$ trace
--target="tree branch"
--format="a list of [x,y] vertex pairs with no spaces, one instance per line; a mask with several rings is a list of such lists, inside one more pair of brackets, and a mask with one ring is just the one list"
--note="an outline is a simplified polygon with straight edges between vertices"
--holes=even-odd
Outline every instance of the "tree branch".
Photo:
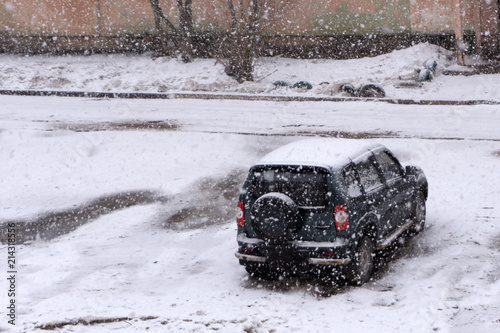
[[234,5],[232,0],[228,0],[228,6],[231,18],[231,31],[234,32],[236,31],[237,27],[237,19],[235,10]]
[[151,5],[153,10],[153,15],[154,13],[156,27],[159,31],[160,33],[164,32],[160,22],[162,22],[167,26],[175,33],[177,33],[177,29],[173,23],[165,16],[159,4],[159,0],[150,0]]

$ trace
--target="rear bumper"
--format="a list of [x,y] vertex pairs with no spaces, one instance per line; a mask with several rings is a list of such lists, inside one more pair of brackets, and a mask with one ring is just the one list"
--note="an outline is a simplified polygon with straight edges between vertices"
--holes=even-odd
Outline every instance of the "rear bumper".
[[235,255],[243,266],[249,263],[256,263],[293,262],[317,266],[340,266],[349,264],[351,260],[349,256],[349,244],[347,240],[339,239],[334,242],[293,241],[287,244],[275,245],[266,244],[261,240],[253,238],[249,238],[244,234],[239,234],[237,239],[239,247]]
[[267,257],[259,256],[244,254],[237,252],[236,251],[235,255],[238,259],[250,262],[255,262],[262,263],[266,262],[268,258]]
[[[308,264],[315,265],[346,265],[351,262],[351,258],[338,259],[316,258],[307,258]],[[269,260],[266,256],[259,256],[244,254],[237,252],[236,251],[235,256],[240,260],[251,262],[264,263]]]

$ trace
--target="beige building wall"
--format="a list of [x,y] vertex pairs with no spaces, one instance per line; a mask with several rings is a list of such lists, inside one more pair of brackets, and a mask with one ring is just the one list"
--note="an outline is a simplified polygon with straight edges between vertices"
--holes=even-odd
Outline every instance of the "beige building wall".
[[91,34],[95,32],[96,16],[96,9],[94,5],[95,0],[0,0],[0,31],[4,31],[8,33],[26,35],[61,35],[84,34]]
[[127,33],[135,34],[148,33],[155,33],[155,27],[151,6],[149,0],[100,0],[99,2],[101,15],[100,26],[100,31],[102,35],[117,35]]
[[[453,0],[288,0],[284,9],[269,15],[273,28],[266,27],[268,33],[303,34],[325,35],[332,34],[358,34],[414,32],[436,33],[453,31]],[[48,35],[63,36],[96,35],[110,36],[124,34],[134,34],[155,33],[154,22],[149,0],[0,0],[0,33],[15,35]],[[462,0],[463,26],[465,30],[477,30],[487,34],[498,34],[498,2],[494,0]],[[229,17],[225,0],[193,0],[195,26],[200,31],[213,31],[229,25]],[[166,15],[175,19],[176,13],[176,0],[159,0]]]
[[149,0],[0,0],[0,31],[15,35],[60,35],[64,36],[93,35],[101,34],[106,35],[111,35],[127,33],[141,33],[154,31],[154,23]]
[[[453,0],[411,0],[411,27],[412,31],[424,32],[428,33],[444,31],[447,32],[454,31],[454,25]],[[478,30],[487,35],[498,34],[499,19],[498,12],[498,4],[497,0],[461,0],[460,3],[462,15],[462,26],[463,30],[473,31]]]

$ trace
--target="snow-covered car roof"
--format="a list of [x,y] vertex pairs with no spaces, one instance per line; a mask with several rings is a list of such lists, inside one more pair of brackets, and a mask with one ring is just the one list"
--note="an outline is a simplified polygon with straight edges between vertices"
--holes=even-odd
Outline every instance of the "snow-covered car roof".
[[275,150],[266,155],[259,161],[257,165],[293,165],[316,166],[323,167],[329,169],[335,169],[348,163],[353,159],[358,157],[366,152],[372,151],[376,149],[385,148],[381,144],[367,143],[366,141],[352,140],[320,139],[310,139],[308,140],[303,140],[291,143]]

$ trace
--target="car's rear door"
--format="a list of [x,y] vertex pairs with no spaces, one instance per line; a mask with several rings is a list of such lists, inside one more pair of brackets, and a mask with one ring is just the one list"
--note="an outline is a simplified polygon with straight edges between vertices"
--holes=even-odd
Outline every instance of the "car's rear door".
[[374,163],[374,158],[372,153],[370,152],[354,160],[356,170],[358,174],[361,186],[362,186],[367,207],[370,210],[379,217],[379,236],[382,237],[391,231],[391,227],[389,223],[390,217],[386,215],[387,205],[385,195],[385,186],[377,168]]
[[411,203],[412,189],[409,183],[404,180],[402,167],[392,154],[385,150],[382,150],[374,153],[376,164],[384,179],[385,185],[384,193],[386,197],[388,213],[390,217],[390,223],[393,228],[405,223],[410,216],[411,210]]

